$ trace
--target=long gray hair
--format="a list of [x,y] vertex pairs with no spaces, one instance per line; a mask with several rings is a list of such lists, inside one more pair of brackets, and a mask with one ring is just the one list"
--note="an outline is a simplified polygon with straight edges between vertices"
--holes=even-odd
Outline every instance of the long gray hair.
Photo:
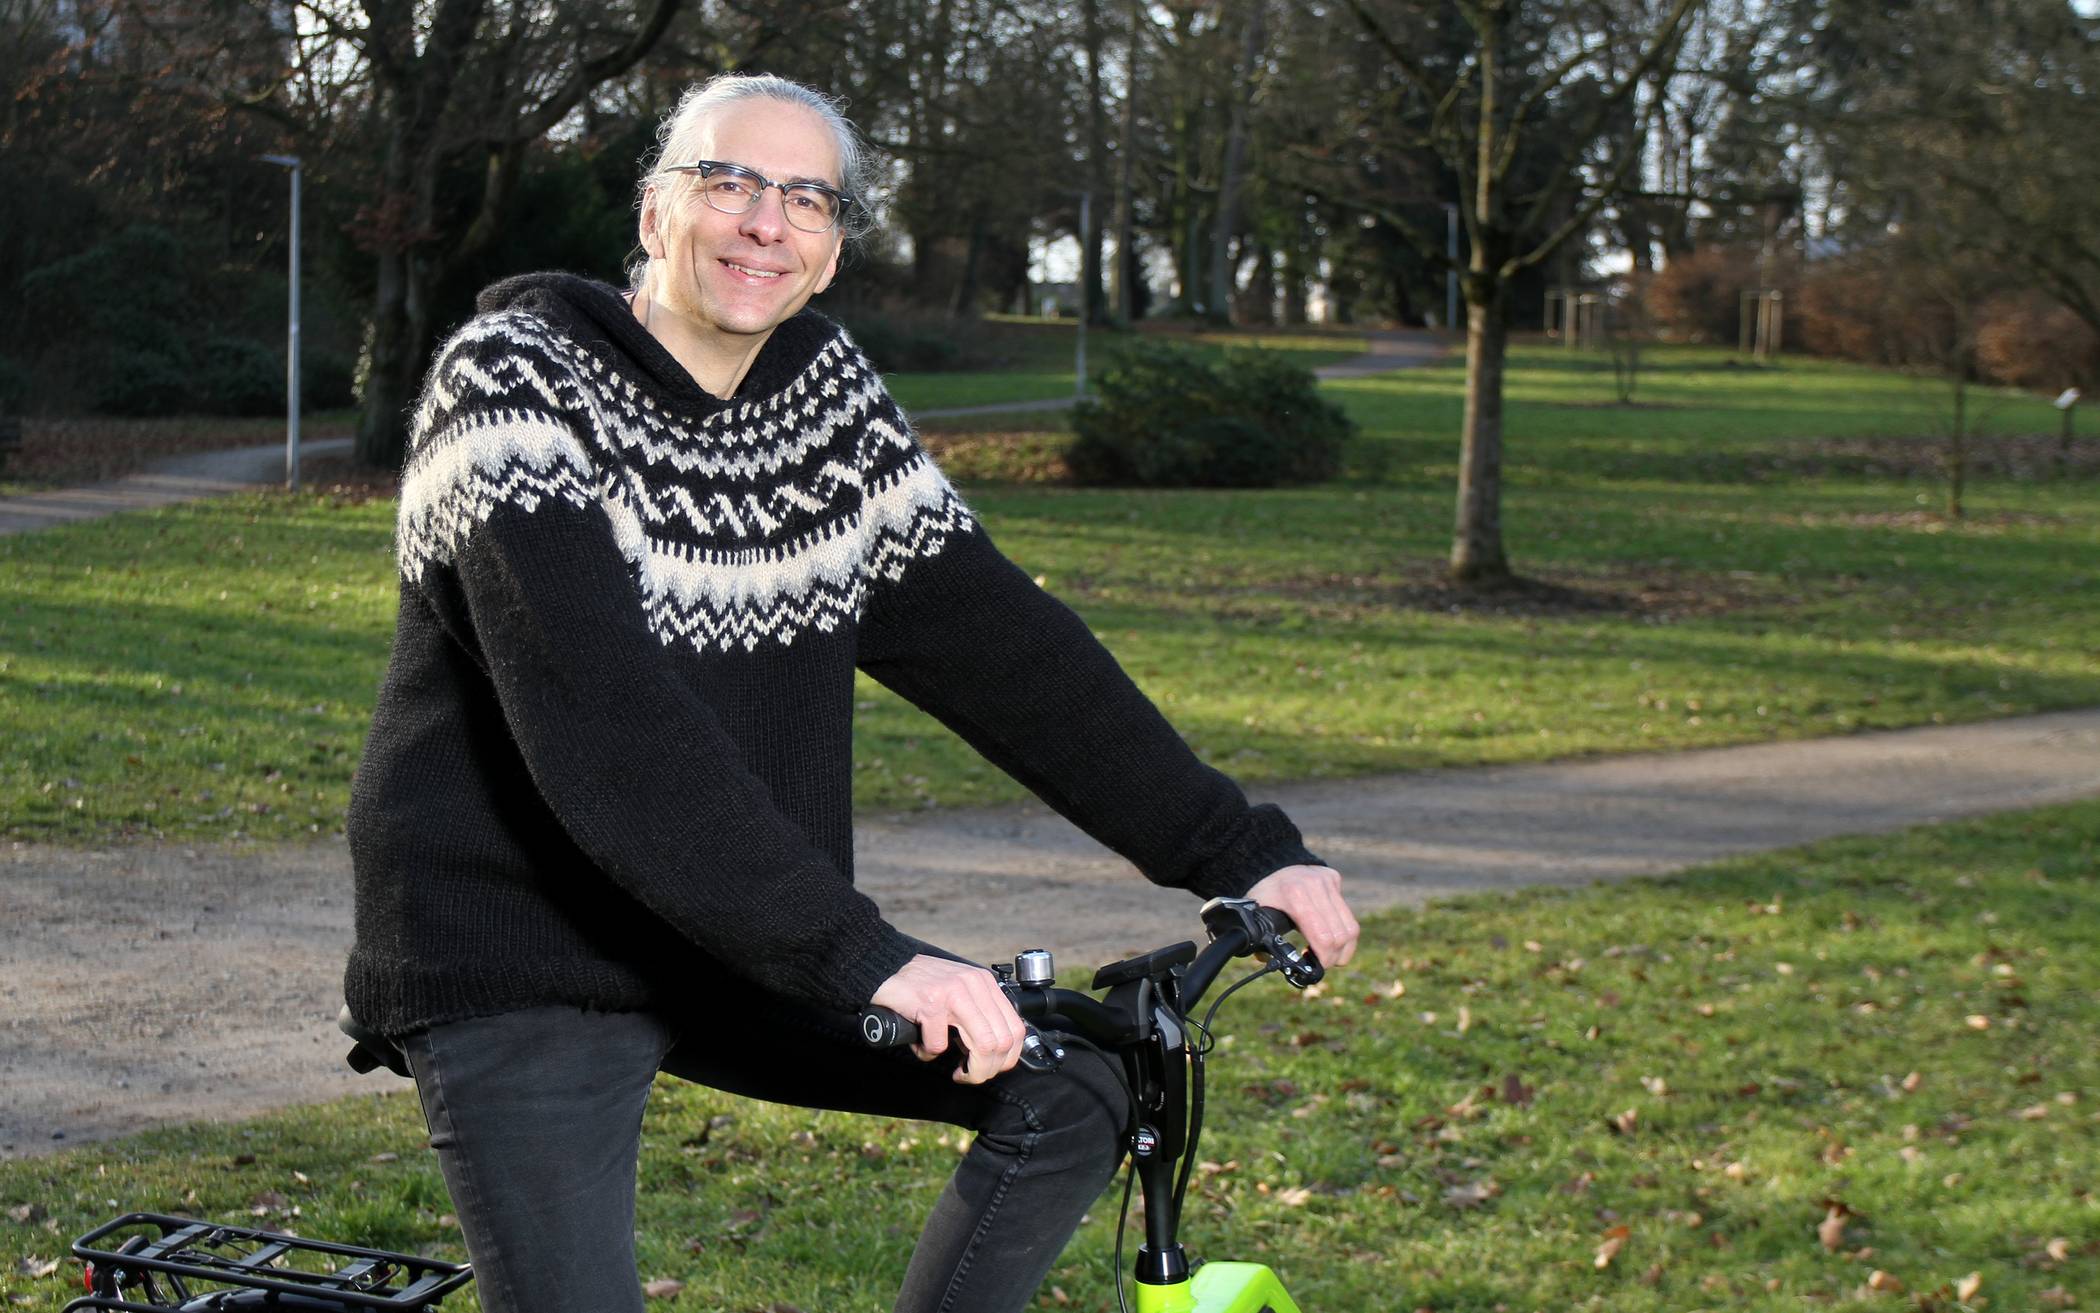
[[[843,239],[850,244],[864,236],[874,226],[866,200],[875,167],[860,132],[844,114],[841,101],[825,93],[778,75],[724,73],[690,87],[660,126],[656,143],[644,157],[636,195],[637,209],[644,203],[650,189],[683,182],[685,176],[662,173],[665,161],[683,162],[695,157],[708,115],[719,109],[746,100],[767,99],[805,107],[821,118],[833,135],[840,163],[840,184],[850,201],[839,221]],[[629,268],[630,288],[641,289],[650,259],[641,254]]]

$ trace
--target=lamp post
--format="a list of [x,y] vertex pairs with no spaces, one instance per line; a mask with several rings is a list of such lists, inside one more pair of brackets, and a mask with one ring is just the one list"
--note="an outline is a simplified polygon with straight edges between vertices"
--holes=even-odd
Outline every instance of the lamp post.
[[1079,195],[1079,238],[1080,248],[1078,309],[1079,307],[1075,354],[1075,399],[1084,399],[1087,391],[1087,372],[1086,355],[1088,324],[1091,312],[1091,282],[1087,276],[1089,243],[1091,232],[1091,190],[1080,190]]
[[259,158],[264,162],[289,168],[291,181],[291,206],[290,217],[287,393],[286,488],[297,491],[299,482],[300,418],[300,301],[301,291],[300,258],[302,163],[298,156],[266,155]]

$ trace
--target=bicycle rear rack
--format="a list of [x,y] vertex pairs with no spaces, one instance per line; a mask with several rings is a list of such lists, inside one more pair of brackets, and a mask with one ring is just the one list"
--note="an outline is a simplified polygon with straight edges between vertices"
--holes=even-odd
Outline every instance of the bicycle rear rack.
[[381,1250],[315,1240],[241,1226],[142,1212],[126,1214],[80,1237],[71,1251],[88,1264],[88,1295],[65,1305],[65,1313],[81,1310],[121,1310],[130,1313],[258,1307],[292,1310],[432,1310],[445,1295],[472,1280],[471,1266]]

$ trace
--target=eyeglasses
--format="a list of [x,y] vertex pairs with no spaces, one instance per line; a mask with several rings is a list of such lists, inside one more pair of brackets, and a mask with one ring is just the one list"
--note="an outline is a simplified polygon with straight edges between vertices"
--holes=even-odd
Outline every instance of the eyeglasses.
[[708,206],[725,214],[742,215],[757,207],[766,188],[777,188],[782,192],[785,217],[794,228],[811,233],[824,233],[836,225],[851,202],[843,192],[825,184],[809,182],[778,183],[744,166],[719,161],[699,160],[690,163],[663,166],[663,172],[696,172],[701,176],[698,188]]

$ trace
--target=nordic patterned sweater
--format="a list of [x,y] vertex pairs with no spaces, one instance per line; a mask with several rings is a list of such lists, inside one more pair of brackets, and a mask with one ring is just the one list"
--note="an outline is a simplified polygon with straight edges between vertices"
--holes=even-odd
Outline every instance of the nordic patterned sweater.
[[923,450],[876,374],[842,329],[809,311],[778,327],[729,401],[707,395],[637,322],[614,289],[565,275],[531,275],[489,288],[471,321],[439,350],[414,417],[396,530],[401,589],[395,645],[353,791],[348,823],[357,892],[346,999],[365,1024],[394,1035],[449,1020],[554,1003],[616,1012],[654,1006],[678,992],[755,987],[823,1008],[856,1009],[919,949],[852,886],[851,727],[855,665],[929,712],[1155,881],[1205,896],[1240,893],[1274,868],[1313,860],[1289,821],[1198,761],[1076,617],[1002,556]]

